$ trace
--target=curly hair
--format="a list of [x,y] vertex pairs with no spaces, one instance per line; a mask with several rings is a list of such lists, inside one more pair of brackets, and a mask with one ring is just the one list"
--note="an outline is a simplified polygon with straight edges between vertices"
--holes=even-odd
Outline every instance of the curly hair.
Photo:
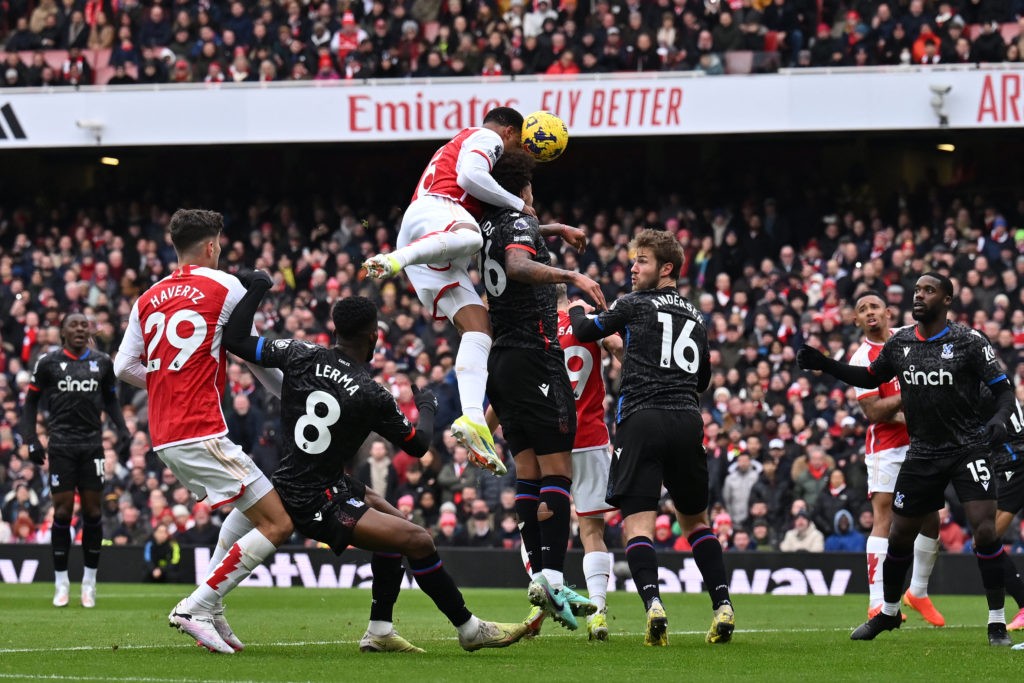
[[513,195],[519,196],[524,188],[532,182],[532,173],[537,161],[525,150],[513,149],[504,153],[494,166],[492,176],[501,187]]
[[337,337],[351,339],[376,327],[378,318],[377,309],[370,299],[362,296],[353,296],[336,301],[332,308],[331,315]]

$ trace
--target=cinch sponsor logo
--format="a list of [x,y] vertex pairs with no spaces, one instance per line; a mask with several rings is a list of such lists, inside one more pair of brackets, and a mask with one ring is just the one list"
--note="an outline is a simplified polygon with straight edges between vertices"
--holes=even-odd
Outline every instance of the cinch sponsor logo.
[[0,122],[0,140],[7,139],[9,136],[19,140],[26,140],[27,136],[11,105],[9,103],[0,107],[0,115],[7,126]]
[[99,381],[94,378],[86,380],[74,380],[70,376],[66,376],[63,380],[59,381],[57,386],[59,390],[73,392],[93,392],[99,390]]
[[902,373],[903,381],[910,385],[917,386],[943,386],[947,385],[952,386],[954,382],[952,373],[944,369],[934,370],[929,372],[921,371],[915,371],[915,366],[912,365]]

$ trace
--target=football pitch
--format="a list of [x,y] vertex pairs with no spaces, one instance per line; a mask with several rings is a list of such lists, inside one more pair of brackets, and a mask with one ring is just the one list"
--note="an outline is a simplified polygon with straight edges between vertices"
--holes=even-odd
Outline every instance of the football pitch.
[[[228,617],[248,649],[232,656],[210,654],[167,626],[166,614],[189,587],[100,583],[97,608],[88,611],[77,605],[77,584],[72,584],[72,606],[60,610],[49,605],[53,588],[48,584],[0,585],[0,681],[119,681],[143,683],[182,683],[194,681],[407,681],[548,681],[637,682],[637,675],[654,680],[788,680],[842,681],[884,677],[896,680],[1019,680],[1024,666],[1024,651],[988,647],[984,622],[986,611],[983,597],[935,596],[936,605],[944,612],[949,626],[935,630],[913,613],[901,631],[883,634],[875,642],[850,642],[848,633],[865,618],[866,597],[735,596],[737,630],[732,644],[710,647],[703,640],[712,615],[706,595],[665,594],[671,636],[667,649],[642,646],[643,614],[638,597],[620,591],[609,595],[609,642],[588,642],[584,629],[572,633],[546,621],[541,636],[502,650],[462,651],[449,624],[420,590],[403,591],[395,611],[398,632],[428,651],[424,654],[361,654],[357,643],[365,629],[371,593],[365,590],[241,588],[230,595]],[[482,618],[509,621],[522,619],[528,611],[524,590],[465,590],[468,606]]]

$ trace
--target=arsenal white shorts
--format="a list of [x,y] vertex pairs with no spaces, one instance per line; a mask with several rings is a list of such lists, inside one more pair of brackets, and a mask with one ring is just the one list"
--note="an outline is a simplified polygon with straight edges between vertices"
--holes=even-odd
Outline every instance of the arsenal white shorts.
[[868,476],[868,491],[869,495],[876,492],[893,493],[897,477],[909,449],[909,444],[865,455],[865,460]]
[[[404,269],[422,304],[436,319],[452,319],[461,308],[468,305],[484,305],[475,289],[468,273],[468,268],[474,257],[464,257],[443,263],[424,265],[410,265]],[[460,224],[467,224],[479,227],[475,218],[461,205],[449,198],[427,195],[414,200],[404,214],[397,241],[397,247],[401,248],[431,233],[447,231]]]
[[156,452],[158,456],[174,473],[178,480],[192,492],[198,500],[205,500],[214,509],[227,504],[232,504],[243,512],[273,490],[271,482],[245,452],[240,447],[224,437],[220,437],[166,447]]
[[607,494],[609,470],[611,462],[610,444],[598,447],[572,451],[572,495],[578,516],[582,517],[599,515],[617,508],[608,504],[605,499]]

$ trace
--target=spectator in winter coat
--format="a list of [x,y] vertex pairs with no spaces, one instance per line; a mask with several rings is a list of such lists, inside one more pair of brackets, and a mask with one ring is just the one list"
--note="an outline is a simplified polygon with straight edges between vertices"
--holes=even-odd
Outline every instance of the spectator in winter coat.
[[807,511],[801,510],[794,519],[793,528],[787,531],[778,548],[784,552],[795,552],[799,551],[814,552],[822,552],[824,548],[824,537],[811,522]]
[[723,502],[730,514],[735,525],[740,526],[747,520],[752,490],[759,480],[759,470],[753,467],[750,455],[742,451],[736,458],[735,466],[725,478],[723,486]]
[[826,538],[824,547],[825,551],[834,552],[864,552],[866,545],[866,538],[854,528],[852,515],[847,509],[841,509],[834,515],[834,532]]

